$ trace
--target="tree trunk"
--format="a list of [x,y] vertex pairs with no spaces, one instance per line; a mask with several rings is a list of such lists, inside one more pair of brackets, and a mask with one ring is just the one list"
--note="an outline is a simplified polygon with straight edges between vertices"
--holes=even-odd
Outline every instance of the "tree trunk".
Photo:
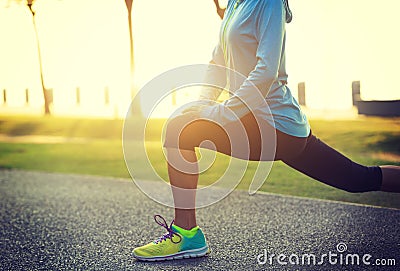
[[35,13],[32,9],[32,1],[28,1],[28,6],[32,14],[32,20],[34,28],[38,53],[38,57],[40,72],[40,77],[44,100],[44,111],[45,115],[49,115],[51,114],[50,109],[51,98],[49,94],[47,89],[45,87],[43,75],[43,70],[41,53],[40,46],[39,38],[35,19]]
[[[130,39],[130,85],[131,97],[134,98],[136,93],[135,87],[134,84],[134,49],[133,32],[132,25],[132,10],[133,0],[125,0],[127,8],[128,16],[129,35]],[[134,101],[135,103],[131,105],[131,110],[133,114],[140,116],[142,116],[141,111],[140,100],[136,98]]]

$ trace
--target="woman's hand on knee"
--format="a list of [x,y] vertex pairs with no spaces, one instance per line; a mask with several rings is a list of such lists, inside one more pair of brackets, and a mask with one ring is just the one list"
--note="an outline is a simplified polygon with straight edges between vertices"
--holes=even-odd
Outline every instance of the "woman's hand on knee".
[[202,100],[195,102],[191,103],[185,108],[182,110],[182,114],[186,114],[190,115],[194,117],[199,117],[201,116],[201,112],[207,107],[212,106],[212,102],[207,100]]

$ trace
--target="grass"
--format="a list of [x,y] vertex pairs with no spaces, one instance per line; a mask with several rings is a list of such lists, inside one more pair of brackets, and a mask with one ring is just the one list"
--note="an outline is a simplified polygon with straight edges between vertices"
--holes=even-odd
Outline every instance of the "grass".
[[[54,172],[87,174],[128,178],[129,174],[125,165],[122,148],[122,133],[123,121],[107,119],[87,119],[47,117],[0,116],[0,135],[6,135],[10,137],[0,143],[0,168],[36,170]],[[359,163],[370,165],[395,164],[400,166],[400,119],[366,118],[361,117],[356,120],[340,120],[336,121],[318,120],[311,120],[311,124],[314,134],[333,147]],[[393,194],[376,192],[359,194],[352,194],[329,187],[311,179],[279,162],[275,162],[267,181],[262,185],[261,191],[298,196],[342,201],[390,207],[400,208],[400,196]],[[161,132],[163,120],[154,120],[149,123],[146,132],[149,140],[146,144],[146,149],[153,166],[159,175],[166,180],[167,176],[161,145],[158,139]],[[200,184],[205,185],[210,184],[214,179],[222,174],[225,167],[229,161],[227,156],[217,154],[217,159],[212,170],[201,176]],[[33,138],[21,142],[17,141],[9,141],[18,136],[28,136],[42,135],[66,138],[82,138],[82,141],[68,141],[62,140],[58,143],[34,142]],[[137,176],[148,176],[144,157],[133,152]],[[242,181],[237,188],[247,190],[250,181],[256,167],[256,163],[251,162]],[[141,145],[133,145],[132,149],[136,150]],[[136,141],[132,144],[141,144]]]

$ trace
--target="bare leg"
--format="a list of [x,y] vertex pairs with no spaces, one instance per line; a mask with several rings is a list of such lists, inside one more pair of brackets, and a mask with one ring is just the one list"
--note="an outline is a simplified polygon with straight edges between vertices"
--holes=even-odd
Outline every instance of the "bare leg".
[[381,190],[387,192],[393,192],[400,193],[400,166],[380,166],[380,167],[382,171],[382,183]]
[[[191,229],[197,225],[196,220],[195,208],[196,190],[198,182],[198,167],[196,154],[194,151],[184,150],[180,150],[181,156],[179,154],[177,149],[167,149],[168,161],[168,173],[171,186],[172,184],[172,189],[175,206],[175,215],[174,224],[185,229]],[[179,161],[183,159],[187,162],[191,162],[191,165],[183,165],[178,162],[186,162],[184,161]],[[177,165],[179,165],[180,170],[176,169]],[[186,189],[187,190],[178,189],[180,188]]]

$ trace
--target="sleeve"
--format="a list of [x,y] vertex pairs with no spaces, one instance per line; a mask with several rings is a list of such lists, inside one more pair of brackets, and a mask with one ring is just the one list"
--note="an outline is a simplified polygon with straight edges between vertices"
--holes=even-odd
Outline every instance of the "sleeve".
[[[226,82],[226,78],[225,69],[218,66],[225,66],[225,62],[222,49],[219,42],[213,52],[212,60],[211,60],[206,73],[204,81],[207,85],[225,86]],[[208,86],[203,86],[200,95],[200,100],[207,100],[216,101],[220,95],[222,91],[222,89],[214,87]]]
[[[222,104],[215,105],[204,109],[201,116],[206,118],[210,117],[222,125],[242,117],[251,111],[248,107],[253,109],[258,107],[265,103],[265,98],[278,75],[285,31],[285,13],[281,0],[273,1],[260,1],[262,6],[257,10],[255,25],[254,34],[258,44],[256,52],[257,64],[232,97],[227,100]],[[254,93],[259,90],[261,93]]]

